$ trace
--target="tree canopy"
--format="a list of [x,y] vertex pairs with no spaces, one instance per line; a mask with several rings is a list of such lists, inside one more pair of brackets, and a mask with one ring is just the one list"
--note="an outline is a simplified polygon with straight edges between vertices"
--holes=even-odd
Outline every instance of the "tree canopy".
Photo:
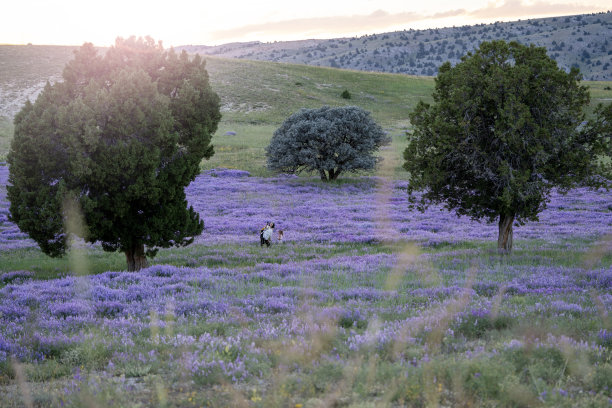
[[[597,155],[603,150],[602,134],[584,125],[585,117],[583,110],[590,100],[587,88],[579,84],[580,75],[577,69],[566,72],[559,68],[554,60],[547,56],[545,48],[521,45],[515,42],[494,41],[482,43],[474,53],[468,53],[454,68],[447,62],[440,67],[433,94],[433,104],[419,103],[410,116],[414,130],[404,154],[404,167],[411,175],[409,190],[412,206],[422,209],[432,203],[443,203],[458,214],[491,221],[499,218],[498,248],[502,251],[512,250],[512,224],[538,219],[538,215],[545,207],[554,187],[563,192],[579,183],[587,183],[594,186],[605,184],[606,180],[598,177]],[[419,198],[415,191],[423,191]]]
[[606,104],[608,105],[599,104],[595,110],[595,118],[588,122],[587,131],[601,136],[595,140],[599,145],[597,151],[602,152],[597,163],[599,166],[599,175],[605,179],[603,180],[612,180],[612,103]]
[[379,147],[390,142],[390,138],[386,136],[381,127],[373,120],[368,112],[358,107],[350,106],[333,108],[328,106],[317,109],[303,109],[287,118],[275,132],[269,145],[266,150],[268,168],[278,171],[293,173],[304,171],[313,171],[318,172],[322,180],[335,180],[342,172],[373,169],[379,160],[374,154]]
[[184,189],[198,174],[201,160],[214,154],[210,141],[220,119],[219,98],[210,87],[204,61],[198,56],[190,59],[185,52],[179,55],[148,38],[120,39],[101,57],[89,42],[81,47],[63,71],[63,81],[47,85],[34,103],[28,102],[15,117],[15,132],[8,159],[10,167],[8,193],[11,219],[49,255],[59,256],[65,253],[70,231],[66,230],[67,207],[80,206],[85,226],[82,236],[88,243],[100,242],[105,251],[125,252],[129,271],[146,266],[146,255],[154,255],[158,248],[187,245],[204,229],[198,214],[187,203]]

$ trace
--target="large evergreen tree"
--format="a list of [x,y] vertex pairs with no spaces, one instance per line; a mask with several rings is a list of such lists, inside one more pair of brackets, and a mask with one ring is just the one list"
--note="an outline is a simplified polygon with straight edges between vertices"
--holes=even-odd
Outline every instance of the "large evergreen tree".
[[49,255],[59,256],[65,253],[68,235],[64,227],[67,207],[73,208],[76,202],[81,209],[86,228],[82,237],[89,242],[100,242],[104,250],[125,252],[128,270],[137,270],[147,265],[146,256],[153,256],[159,247],[188,245],[204,228],[197,212],[187,205],[184,189],[198,174],[200,161],[213,155],[210,141],[220,119],[219,99],[210,87],[204,61],[198,56],[190,58],[184,52],[179,56],[151,40],[133,37],[126,40],[120,39],[101,57],[90,43],[83,45],[64,69],[62,82],[48,84],[33,104],[28,102],[15,118],[15,133],[8,159],[10,168],[8,192],[11,219]]
[[[496,41],[482,43],[474,53],[468,53],[454,68],[447,62],[440,67],[433,94],[433,104],[419,103],[410,116],[414,131],[404,154],[405,166],[411,177],[409,190],[412,205],[421,209],[431,203],[444,203],[447,208],[476,219],[499,220],[498,249],[505,252],[512,250],[513,224],[536,219],[545,206],[553,187],[565,191],[580,182],[596,185],[606,183],[605,179],[596,177],[598,163],[596,157],[603,147],[602,134],[585,125],[583,109],[589,102],[588,89],[579,84],[580,74],[575,68],[566,74],[546,53],[545,48]],[[414,191],[424,191],[418,199]]]

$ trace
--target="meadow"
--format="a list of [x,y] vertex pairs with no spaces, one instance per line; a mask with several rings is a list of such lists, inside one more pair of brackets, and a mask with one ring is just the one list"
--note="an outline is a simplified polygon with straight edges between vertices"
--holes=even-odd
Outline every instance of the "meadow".
[[[513,254],[500,256],[496,249],[497,225],[476,222],[434,206],[424,213],[408,210],[407,177],[401,168],[409,108],[432,91],[432,80],[398,75],[376,74],[261,62],[210,59],[208,67],[213,85],[221,96],[224,117],[213,139],[216,153],[187,190],[188,200],[205,222],[205,232],[189,247],[160,250],[148,269],[126,273],[123,254],[103,252],[98,246],[76,242],[64,259],[47,258],[8,218],[7,165],[0,164],[0,407],[431,407],[611,407],[612,401],[612,202],[610,192],[575,189],[564,195],[554,192],[539,221],[515,227]],[[327,184],[309,175],[279,175],[266,171],[264,150],[276,126],[298,108],[351,103],[369,110],[394,139],[380,154],[384,159],[378,171],[355,174]],[[260,248],[258,231],[269,220],[285,232],[283,241]],[[612,97],[608,83],[590,83],[594,103]],[[354,96],[349,102],[340,98],[345,88]]]
[[[106,254],[94,246],[76,245],[66,259],[38,262],[43,256],[31,241],[8,222],[5,192],[0,190],[1,251],[0,294],[0,379],[4,406],[106,406],[291,406],[609,406],[612,389],[612,335],[609,313],[612,305],[611,206],[608,193],[576,190],[564,196],[555,194],[539,222],[515,228],[515,253],[500,257],[495,249],[496,226],[480,224],[434,208],[423,214],[407,211],[406,181],[377,177],[361,177],[334,184],[290,176],[257,178],[240,169],[204,171],[188,189],[189,201],[205,220],[205,232],[190,247],[161,251],[148,268],[134,274],[123,271],[123,260],[118,254]],[[258,228],[268,219],[285,231],[285,240],[268,248],[259,247]],[[6,184],[7,167],[0,167],[0,185]]]

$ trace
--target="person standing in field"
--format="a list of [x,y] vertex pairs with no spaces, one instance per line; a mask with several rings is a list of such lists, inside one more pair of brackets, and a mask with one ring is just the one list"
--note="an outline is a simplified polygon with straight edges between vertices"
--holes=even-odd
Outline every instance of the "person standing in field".
[[273,222],[271,223],[267,223],[265,227],[261,229],[260,236],[260,244],[263,248],[264,243],[267,247],[270,247],[275,226]]
[[266,225],[260,229],[260,246],[264,247],[263,246],[265,242],[263,236],[264,231],[268,228],[269,228],[270,222],[266,222]]

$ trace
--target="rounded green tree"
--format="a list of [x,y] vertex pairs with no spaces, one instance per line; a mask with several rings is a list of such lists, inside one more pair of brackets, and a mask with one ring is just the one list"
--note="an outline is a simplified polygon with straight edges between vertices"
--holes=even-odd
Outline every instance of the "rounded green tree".
[[[512,251],[513,224],[538,219],[538,215],[545,207],[554,186],[563,192],[580,182],[601,183],[606,181],[595,177],[597,166],[595,156],[602,145],[600,132],[585,131],[583,108],[590,100],[587,88],[579,84],[580,74],[573,68],[568,74],[559,68],[554,60],[547,56],[544,48],[500,41],[482,43],[474,53],[468,53],[454,68],[447,62],[440,67],[433,94],[433,104],[419,103],[410,116],[414,130],[404,154],[404,167],[410,174],[409,194],[412,206],[423,210],[429,203],[443,203],[459,215],[468,215],[474,219],[499,220],[498,249],[504,252]],[[424,191],[418,199],[414,191]]]
[[197,57],[190,59],[185,52],[178,56],[171,50],[166,51],[152,40],[132,37],[126,40],[120,38],[103,56],[99,56],[91,44],[83,45],[64,69],[62,82],[47,85],[34,103],[28,102],[15,117],[15,132],[8,157],[10,218],[50,256],[59,256],[65,253],[69,234],[65,227],[68,208],[80,207],[85,227],[82,238],[91,243],[99,242],[106,251],[125,252],[128,270],[137,270],[147,265],[146,255],[153,256],[160,247],[188,245],[204,228],[197,212],[187,205],[184,189],[198,174],[200,161],[213,155],[210,141],[220,119],[219,98],[211,89],[204,61]]
[[297,173],[303,171],[316,171],[324,181],[335,180],[342,172],[373,169],[380,159],[374,155],[379,147],[389,143],[390,139],[370,116],[369,112],[354,106],[332,108],[327,106],[317,109],[303,109],[287,118],[275,132],[266,151],[268,169],[290,173]]

